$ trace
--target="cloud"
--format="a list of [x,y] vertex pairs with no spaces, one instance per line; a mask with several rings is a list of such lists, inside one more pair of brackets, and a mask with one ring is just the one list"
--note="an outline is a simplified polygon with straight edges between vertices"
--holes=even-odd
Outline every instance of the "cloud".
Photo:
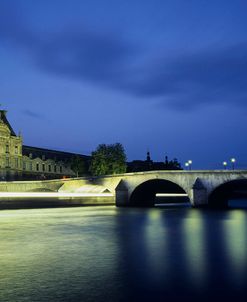
[[[164,55],[155,59],[151,58],[141,61],[139,50],[119,35],[102,31],[98,32],[90,30],[86,27],[68,28],[44,32],[31,31],[32,26],[25,23],[18,11],[5,6],[5,12],[0,9],[0,40],[9,46],[26,50],[38,67],[44,71],[65,77],[69,77],[90,82],[97,85],[113,88],[138,97],[140,99],[158,99],[162,106],[172,108],[176,110],[191,110],[198,107],[216,103],[231,104],[237,106],[247,106],[247,43],[238,44],[220,49],[212,49],[174,56],[164,50]],[[31,116],[38,116],[30,112],[25,112]]]
[[39,68],[58,75],[87,80],[93,82],[101,83],[104,85],[116,85],[116,79],[120,80],[126,61],[135,51],[131,45],[115,34],[101,31],[102,32],[93,31],[85,26],[68,28],[68,27],[57,30],[51,30],[48,32],[42,32],[34,31],[32,24],[26,24],[21,15],[17,13],[17,8],[14,9],[7,5],[1,8],[0,4],[0,40],[8,47],[25,50]]
[[41,120],[46,120],[46,117],[42,114],[32,111],[28,109],[22,111],[23,114],[32,118],[38,119]]
[[185,54],[168,61],[166,57],[160,59],[154,64],[146,69],[143,74],[147,77],[132,87],[132,91],[141,97],[151,97],[155,96],[160,98],[164,104],[171,106],[177,109],[181,108],[182,110],[186,108],[190,109],[202,105],[216,103],[222,103],[246,106],[247,104],[247,43],[237,45],[223,49],[205,51],[193,54]]
[[30,31],[27,24],[23,17],[19,3],[13,0],[14,1],[0,1],[0,40],[8,45],[12,46],[25,47],[31,47],[34,42],[34,35]]
[[126,59],[131,52],[131,49],[124,43],[116,37],[102,33],[98,33],[88,32],[84,30],[70,30],[69,32],[53,34],[46,38],[46,41],[42,43],[36,48],[35,55],[37,64],[43,69],[58,74],[76,78],[81,78],[89,81],[109,84],[117,78],[121,77],[121,70]]

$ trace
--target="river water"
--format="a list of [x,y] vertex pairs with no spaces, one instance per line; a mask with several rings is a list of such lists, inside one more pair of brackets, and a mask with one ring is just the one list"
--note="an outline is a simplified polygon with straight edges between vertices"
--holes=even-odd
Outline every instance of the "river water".
[[105,301],[217,301],[224,300],[245,301],[247,290],[247,211],[243,209],[219,210],[192,209],[187,207],[157,208],[144,209],[132,208],[117,208],[113,206],[59,208],[15,210],[0,210],[0,302],[15,301],[55,301]]

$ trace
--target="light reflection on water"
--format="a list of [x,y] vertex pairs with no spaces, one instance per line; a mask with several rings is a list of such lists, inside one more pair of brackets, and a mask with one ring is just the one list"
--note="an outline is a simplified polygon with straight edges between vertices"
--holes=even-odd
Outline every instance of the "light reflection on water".
[[169,301],[174,300],[207,301],[214,298],[240,298],[247,293],[247,210],[230,210],[214,211],[185,208],[160,208],[144,209],[118,208],[107,206],[105,207],[90,207],[0,211],[0,301],[138,301]]
[[225,239],[226,252],[228,256],[229,262],[235,275],[239,275],[239,280],[235,279],[234,282],[239,282],[243,286],[246,281],[244,278],[246,277],[246,258],[247,236],[247,226],[246,213],[241,210],[237,209],[238,210],[233,210],[228,214],[229,219],[226,220],[224,229],[225,233],[224,239]]
[[204,218],[201,211],[197,211],[191,210],[183,221],[183,225],[184,251],[186,259],[185,260],[187,265],[187,269],[191,272],[191,277],[193,281],[194,286],[199,287],[199,288],[204,286],[205,280],[207,277],[206,258],[205,251],[206,253],[205,240],[205,233]]

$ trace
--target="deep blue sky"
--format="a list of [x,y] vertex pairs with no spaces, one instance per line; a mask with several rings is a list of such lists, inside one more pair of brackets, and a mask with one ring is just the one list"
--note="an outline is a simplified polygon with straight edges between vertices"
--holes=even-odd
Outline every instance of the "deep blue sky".
[[194,168],[221,168],[223,160],[228,160],[232,156],[236,157],[239,166],[247,167],[247,142],[246,138],[247,120],[247,0],[204,0],[62,0],[0,0],[0,102],[3,108],[8,110],[8,117],[14,129],[23,131],[24,144],[86,154],[90,154],[99,143],[112,143],[119,142],[123,144],[129,160],[145,158],[148,148],[154,160],[164,160],[165,155],[177,158],[182,163],[192,158]]

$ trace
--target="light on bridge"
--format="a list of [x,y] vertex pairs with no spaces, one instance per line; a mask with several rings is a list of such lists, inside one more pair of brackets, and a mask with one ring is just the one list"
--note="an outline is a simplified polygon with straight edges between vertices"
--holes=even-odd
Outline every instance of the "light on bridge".
[[188,160],[189,168],[189,170],[191,170],[192,162],[192,160]]
[[223,163],[224,168],[225,170],[227,166],[227,162],[225,160]]
[[185,164],[185,167],[189,169],[190,170],[191,170],[192,162],[192,160],[188,160]]
[[234,171],[235,167],[236,159],[235,158],[231,158],[232,168]]

